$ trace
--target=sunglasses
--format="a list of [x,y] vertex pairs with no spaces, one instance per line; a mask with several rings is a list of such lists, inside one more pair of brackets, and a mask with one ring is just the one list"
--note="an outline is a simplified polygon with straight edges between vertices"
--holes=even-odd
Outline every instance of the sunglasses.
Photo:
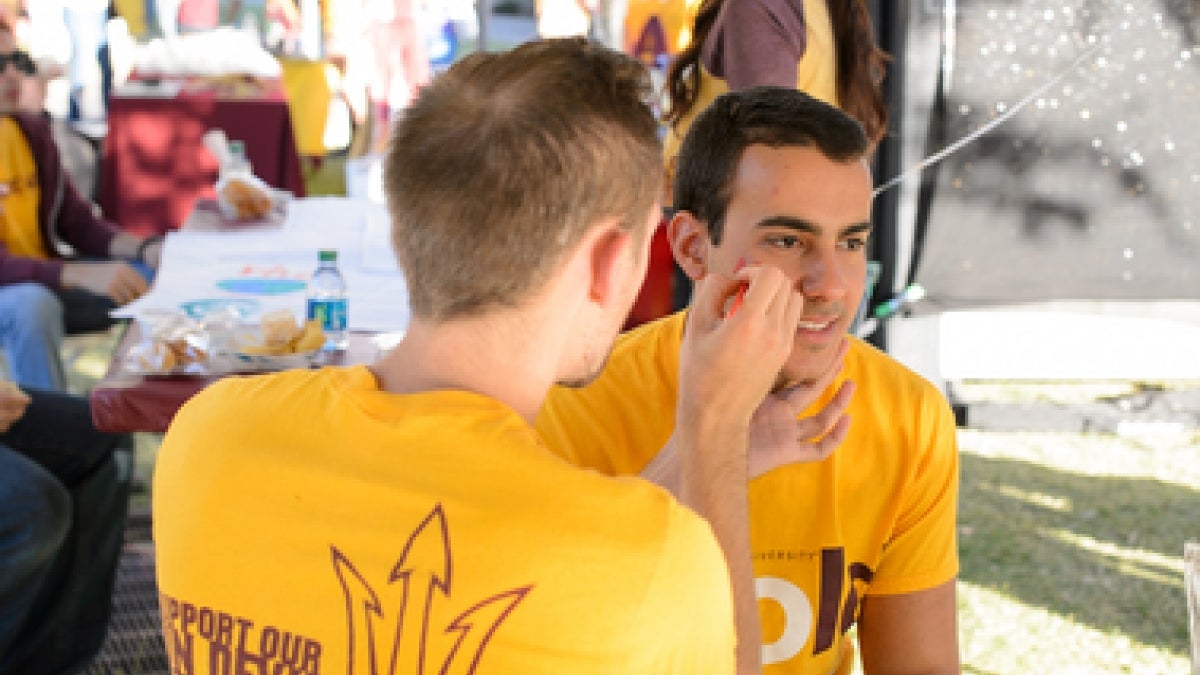
[[33,60],[27,52],[18,49],[8,53],[0,53],[0,74],[4,71],[11,62],[16,70],[27,75],[32,75],[36,72],[36,67]]

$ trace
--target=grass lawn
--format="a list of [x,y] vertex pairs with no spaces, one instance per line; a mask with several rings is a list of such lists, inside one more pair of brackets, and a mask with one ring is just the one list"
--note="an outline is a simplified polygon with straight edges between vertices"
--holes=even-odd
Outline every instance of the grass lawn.
[[1186,601],[1183,578],[1184,542],[1200,540],[1200,431],[1124,434],[986,432],[967,429],[959,431],[962,471],[959,525],[961,564],[960,587],[960,635],[965,672],[982,674],[1057,673],[1188,673],[1190,667]]
[[[961,429],[958,436],[961,453],[959,626],[964,672],[973,675],[1084,674],[1187,674],[1190,668],[1186,599],[1183,578],[1184,543],[1200,540],[1200,429],[1171,427],[1157,430],[1151,426],[1135,426],[1127,434],[1003,432]],[[1011,403],[1048,400],[1068,406],[1129,392],[1132,383],[1077,386],[987,383],[967,392],[975,400]],[[82,393],[102,376],[115,334],[73,340],[72,389]],[[144,483],[148,481],[160,438],[157,434],[138,434],[136,475]],[[134,495],[134,507],[147,508],[148,494]]]

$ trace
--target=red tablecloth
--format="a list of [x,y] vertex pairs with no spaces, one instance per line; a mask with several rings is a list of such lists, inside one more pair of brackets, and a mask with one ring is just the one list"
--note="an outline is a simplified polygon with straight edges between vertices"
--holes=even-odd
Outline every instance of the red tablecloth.
[[[89,393],[94,425],[99,429],[108,432],[164,432],[179,409],[186,401],[220,376],[144,376],[128,371],[124,366],[129,349],[142,339],[137,323],[131,323],[118,345],[106,375]],[[373,363],[380,354],[369,333],[351,333],[349,348],[343,352],[332,352],[324,359],[325,365],[343,365]]]
[[113,95],[108,109],[108,133],[104,145],[99,202],[106,216],[125,229],[140,234],[161,233],[181,227],[199,197],[215,197],[213,186],[217,177],[216,160],[201,142],[202,134],[211,129],[223,129],[230,140],[242,140],[255,174],[271,185],[304,197],[303,180],[287,104],[281,86],[275,85],[257,96],[227,97],[210,90],[186,89],[174,97]]

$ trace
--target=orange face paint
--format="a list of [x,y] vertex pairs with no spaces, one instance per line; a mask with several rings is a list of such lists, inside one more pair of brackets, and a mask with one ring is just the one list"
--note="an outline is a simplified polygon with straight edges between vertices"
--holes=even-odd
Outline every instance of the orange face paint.
[[748,289],[748,284],[742,283],[734,297],[726,315],[727,318],[733,316],[736,311],[740,308],[743,303],[745,294]]
[[[726,314],[726,318],[733,316],[736,311],[742,306],[745,294],[748,289],[748,282],[742,282],[729,307]],[[735,273],[741,270],[745,265],[745,258],[739,259],[735,267]]]

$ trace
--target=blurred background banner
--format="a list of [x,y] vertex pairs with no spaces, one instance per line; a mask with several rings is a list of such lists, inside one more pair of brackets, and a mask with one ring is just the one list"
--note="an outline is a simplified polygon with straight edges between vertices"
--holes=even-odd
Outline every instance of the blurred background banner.
[[889,50],[897,57],[888,75],[894,120],[887,143],[895,146],[892,164],[876,174],[880,184],[1006,115],[1012,116],[931,167],[912,175],[877,198],[877,242],[889,241],[884,277],[872,308],[919,288],[919,298],[883,324],[886,350],[940,385],[972,379],[1200,379],[1200,360],[1192,357],[1200,333],[1200,131],[1190,121],[1200,83],[1200,16],[1195,2],[1003,0],[922,0],[903,3],[879,3]]
[[[917,313],[1049,300],[1198,300],[1200,293],[1200,128],[1191,121],[1200,86],[1200,15],[1194,2],[1163,2],[1017,0],[1013,2],[914,2],[906,58],[906,116],[913,129],[908,161],[969,135],[1060,74],[1063,78],[1009,119],[926,172],[917,199],[908,279],[925,287],[926,299],[912,308]],[[1080,55],[1094,49],[1084,61],[1072,66]]]

